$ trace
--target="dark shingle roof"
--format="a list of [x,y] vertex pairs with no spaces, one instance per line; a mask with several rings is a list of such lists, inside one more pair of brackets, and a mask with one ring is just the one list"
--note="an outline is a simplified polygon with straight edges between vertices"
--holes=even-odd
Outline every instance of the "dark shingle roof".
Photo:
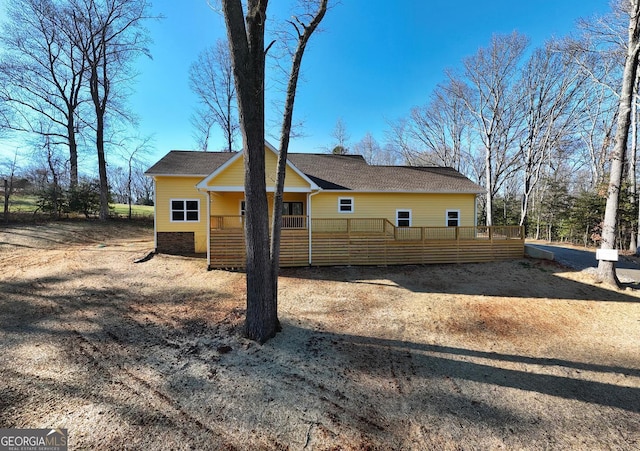
[[356,155],[339,156],[330,154],[307,154],[299,153],[288,156],[290,161],[323,189],[343,189],[359,191],[418,192],[449,193],[481,193],[485,190],[454,169],[446,167],[388,166],[376,166],[368,165],[362,156]]
[[145,172],[146,175],[176,175],[183,176],[188,175],[205,177],[213,172],[237,153],[231,152],[215,152],[193,151],[183,151],[173,150],[167,154]]
[[[419,192],[442,193],[483,193],[484,189],[454,169],[445,167],[383,166],[369,166],[361,155],[308,154],[304,153],[289,153],[289,161],[322,189],[331,190],[347,190],[377,192]],[[172,151],[146,171],[146,175],[193,175],[205,177],[213,172],[236,154],[228,152]]]

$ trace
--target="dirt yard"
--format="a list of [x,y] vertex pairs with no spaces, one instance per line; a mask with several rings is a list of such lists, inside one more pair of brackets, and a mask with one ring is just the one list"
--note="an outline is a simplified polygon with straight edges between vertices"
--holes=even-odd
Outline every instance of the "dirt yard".
[[0,427],[34,428],[63,427],[69,430],[70,449],[439,449],[640,449],[640,291],[610,291],[592,284],[587,274],[570,272],[549,263],[521,260],[494,264],[282,270],[279,304],[283,332],[262,347],[241,337],[245,303],[243,273],[206,270],[205,260],[158,255],[145,263],[133,263],[152,249],[152,229],[127,225],[64,223],[0,229]]

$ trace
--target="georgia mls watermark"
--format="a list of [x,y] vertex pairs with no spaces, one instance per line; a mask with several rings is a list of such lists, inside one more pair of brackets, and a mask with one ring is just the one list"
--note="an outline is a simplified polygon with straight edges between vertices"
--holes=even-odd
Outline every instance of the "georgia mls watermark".
[[0,429],[0,451],[68,451],[68,440],[67,429],[58,429]]

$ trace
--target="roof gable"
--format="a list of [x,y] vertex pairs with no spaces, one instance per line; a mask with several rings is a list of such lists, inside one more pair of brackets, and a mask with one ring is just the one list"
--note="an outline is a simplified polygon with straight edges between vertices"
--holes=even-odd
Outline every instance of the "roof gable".
[[[196,187],[199,189],[223,191],[244,191],[244,153],[240,152],[228,160],[201,181]],[[287,160],[286,174],[285,179],[285,191],[308,191],[320,189],[315,182],[308,177],[301,171],[289,160]],[[275,190],[275,178],[270,175],[276,173],[278,154],[276,149],[268,143],[265,143],[266,184],[268,192]]]

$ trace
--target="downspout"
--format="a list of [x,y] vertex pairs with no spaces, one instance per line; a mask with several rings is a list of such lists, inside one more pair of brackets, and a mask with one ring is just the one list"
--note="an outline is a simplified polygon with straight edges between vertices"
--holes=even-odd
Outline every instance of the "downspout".
[[309,248],[308,250],[309,266],[313,265],[312,264],[312,214],[311,201],[311,197],[321,192],[318,191],[307,194],[307,202],[308,224],[308,244]]

